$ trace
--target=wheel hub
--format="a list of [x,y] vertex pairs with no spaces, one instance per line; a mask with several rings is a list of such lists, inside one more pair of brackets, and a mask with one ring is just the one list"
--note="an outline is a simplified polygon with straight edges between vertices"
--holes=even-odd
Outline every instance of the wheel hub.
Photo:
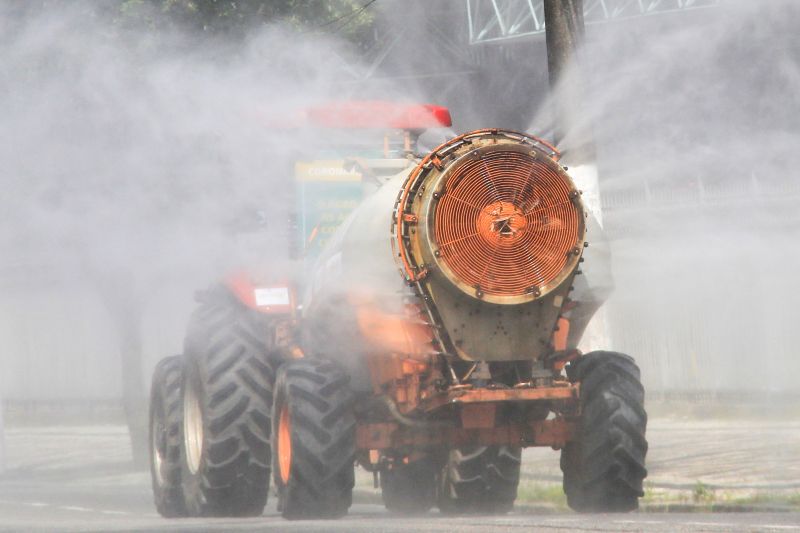
[[164,458],[166,451],[166,429],[164,425],[161,413],[160,412],[153,422],[153,427],[151,428],[153,467],[154,475],[158,486],[164,485],[164,479],[162,469],[164,462]]
[[183,408],[184,412],[184,445],[187,464],[191,473],[196,474],[200,467],[200,459],[202,454],[204,437],[202,414],[201,408],[195,385],[191,380],[188,380],[184,398]]

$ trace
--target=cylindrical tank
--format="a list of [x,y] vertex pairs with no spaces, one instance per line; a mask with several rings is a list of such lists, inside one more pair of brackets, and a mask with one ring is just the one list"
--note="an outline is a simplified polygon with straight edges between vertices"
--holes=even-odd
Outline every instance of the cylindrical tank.
[[[524,134],[498,130],[483,130],[459,136],[435,149],[419,163],[389,179],[345,220],[320,256],[304,300],[304,342],[306,349],[339,359],[349,367],[357,382],[370,382],[364,356],[399,353],[423,359],[433,353],[471,361],[506,361],[539,359],[553,351],[551,341],[556,324],[566,303],[585,244],[586,214],[577,189],[557,160],[557,152],[544,142]],[[422,307],[424,312],[408,314],[408,303]]]

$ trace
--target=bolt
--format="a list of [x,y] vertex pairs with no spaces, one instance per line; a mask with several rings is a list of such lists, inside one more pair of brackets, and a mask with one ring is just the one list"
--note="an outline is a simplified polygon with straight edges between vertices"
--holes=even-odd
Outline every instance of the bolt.
[[440,250],[435,250],[434,252],[434,256],[436,257],[440,257],[441,255],[441,254]]

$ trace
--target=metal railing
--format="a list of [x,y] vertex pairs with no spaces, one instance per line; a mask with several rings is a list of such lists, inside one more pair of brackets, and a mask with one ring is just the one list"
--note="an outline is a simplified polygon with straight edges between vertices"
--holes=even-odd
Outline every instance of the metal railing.
[[[543,0],[465,0],[468,20],[469,41],[471,45],[504,41],[543,34],[545,29]],[[718,6],[723,0],[584,0],[584,19],[586,24],[593,24],[627,18],[646,16]]]

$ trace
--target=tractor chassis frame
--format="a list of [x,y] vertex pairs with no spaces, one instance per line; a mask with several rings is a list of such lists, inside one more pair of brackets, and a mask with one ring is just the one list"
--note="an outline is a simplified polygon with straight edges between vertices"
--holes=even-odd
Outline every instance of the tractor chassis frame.
[[[504,445],[524,447],[545,446],[560,449],[575,438],[578,416],[557,416],[551,419],[521,421],[507,424],[495,425],[495,414],[498,406],[509,403],[520,404],[546,402],[564,407],[568,411],[576,413],[580,391],[579,383],[558,383],[559,386],[541,387],[522,387],[509,389],[469,388],[451,388],[427,400],[420,407],[433,417],[414,425],[410,425],[399,422],[383,422],[359,423],[356,429],[356,446],[359,451],[384,452],[392,450],[406,450],[424,448],[453,448],[471,445]],[[454,407],[461,416],[435,417],[437,411],[445,411],[449,407],[452,411]]]

